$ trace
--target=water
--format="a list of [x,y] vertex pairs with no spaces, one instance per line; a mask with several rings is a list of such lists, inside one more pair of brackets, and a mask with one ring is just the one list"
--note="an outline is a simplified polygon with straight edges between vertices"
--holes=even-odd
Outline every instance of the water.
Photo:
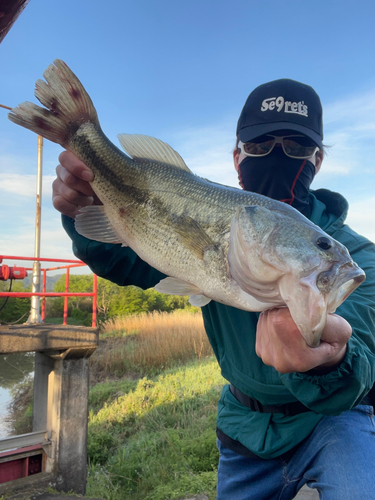
[[8,416],[7,408],[12,399],[11,391],[19,384],[22,383],[29,374],[33,372],[34,366],[34,353],[16,353],[18,354],[4,355],[0,355],[0,439],[10,436],[10,429],[6,421],[6,417]]
[[0,439],[3,439],[9,436],[10,432],[10,429],[8,425],[5,420],[7,415],[7,407],[11,400],[11,396],[9,390],[4,389],[0,387]]

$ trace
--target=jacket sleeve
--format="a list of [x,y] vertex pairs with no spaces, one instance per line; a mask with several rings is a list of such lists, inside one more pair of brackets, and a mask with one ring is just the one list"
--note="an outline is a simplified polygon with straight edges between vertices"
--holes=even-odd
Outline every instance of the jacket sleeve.
[[346,319],[352,327],[352,335],[348,343],[346,356],[341,364],[329,373],[322,375],[317,375],[313,372],[284,374],[280,375],[282,381],[294,396],[312,410],[318,413],[329,415],[338,414],[360,403],[373,386],[375,379],[375,245],[364,238],[360,237],[344,226],[340,236],[334,236],[349,248],[353,259],[366,272],[366,281],[359,286],[345,301],[337,310],[336,313]]
[[144,289],[150,288],[154,286],[162,279],[167,276],[153,268],[137,256],[135,252],[128,247],[123,247],[119,244],[110,244],[102,243],[90,240],[78,234],[74,227],[74,220],[69,217],[62,215],[62,223],[64,228],[73,242],[73,251],[76,257],[86,263],[95,274],[111,281],[121,286],[134,285]]

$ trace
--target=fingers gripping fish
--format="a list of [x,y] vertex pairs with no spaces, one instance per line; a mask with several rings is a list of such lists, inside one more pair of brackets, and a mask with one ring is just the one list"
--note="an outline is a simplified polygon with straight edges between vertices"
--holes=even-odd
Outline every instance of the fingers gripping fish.
[[93,240],[130,246],[144,261],[168,276],[155,287],[160,292],[189,296],[193,305],[203,306],[212,300],[249,311],[259,311],[286,305],[308,345],[317,346],[327,318],[365,278],[365,274],[352,260],[346,248],[329,236],[290,206],[260,195],[212,183],[193,174],[178,153],[161,141],[148,136],[121,134],[119,140],[127,154],[122,153],[102,132],[94,105],[81,83],[63,61],[55,60],[44,73],[45,81],[37,80],[35,94],[44,108],[27,102],[12,110],[8,117],[14,122],[33,131],[71,151],[94,172],[95,178],[91,186],[104,205],[83,208],[76,219],[76,231]]

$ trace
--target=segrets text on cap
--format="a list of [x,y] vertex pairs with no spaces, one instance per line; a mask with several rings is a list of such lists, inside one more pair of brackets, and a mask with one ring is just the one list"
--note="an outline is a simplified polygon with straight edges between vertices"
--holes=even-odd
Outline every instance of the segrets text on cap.
[[263,112],[267,111],[271,111],[275,109],[279,112],[283,111],[287,113],[297,114],[303,116],[308,117],[308,107],[303,101],[295,102],[290,101],[286,101],[282,95],[278,97],[272,97],[264,99],[262,103],[261,110]]

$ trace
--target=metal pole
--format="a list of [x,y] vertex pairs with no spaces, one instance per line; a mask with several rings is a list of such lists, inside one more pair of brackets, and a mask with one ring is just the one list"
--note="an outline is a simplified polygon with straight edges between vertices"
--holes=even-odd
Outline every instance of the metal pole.
[[[41,318],[42,322],[45,322],[45,317],[46,301],[46,297],[44,296],[42,300],[42,311]],[[46,286],[47,274],[47,270],[45,269],[43,269],[43,292],[46,292]]]
[[[39,258],[40,254],[41,226],[41,210],[42,188],[42,163],[43,141],[42,136],[38,135],[38,144],[37,167],[36,199],[36,213],[35,236],[34,257]],[[41,323],[40,308],[40,297],[34,295],[31,299],[31,311],[27,323]],[[41,275],[41,266],[39,261],[34,261],[33,267],[32,288],[32,292],[40,293]]]
[[[68,310],[68,297],[69,296],[65,295],[64,303],[63,320],[63,325],[67,326]],[[69,278],[70,276],[69,271],[69,266],[67,266],[66,271],[65,293],[69,293]]]
[[97,275],[95,274],[93,274],[93,294],[92,313],[92,327],[95,328],[97,323]]

